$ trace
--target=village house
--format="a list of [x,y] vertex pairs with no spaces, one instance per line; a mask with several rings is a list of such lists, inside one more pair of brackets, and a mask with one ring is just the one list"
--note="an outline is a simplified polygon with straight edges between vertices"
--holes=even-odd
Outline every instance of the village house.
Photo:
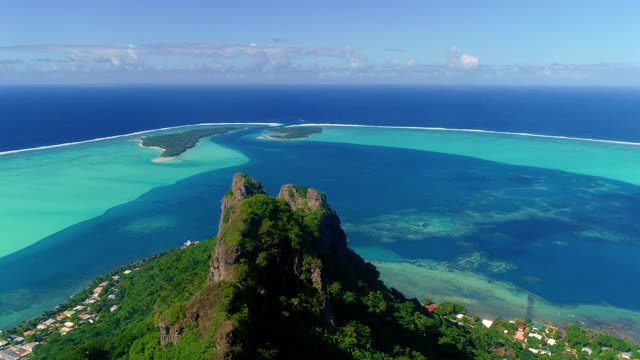
[[61,335],[65,335],[73,329],[66,327],[62,327],[59,331]]
[[22,357],[24,357],[30,354],[31,352],[31,351],[26,349],[20,348],[14,348],[10,350],[14,351],[17,354]]
[[0,359],[5,360],[20,360],[22,356],[8,349],[6,349],[0,351]]
[[554,339],[547,339],[547,344],[552,346],[555,345],[556,345],[557,341]]
[[542,340],[542,336],[538,334],[531,333],[530,332],[529,337],[533,337],[539,340]]
[[29,350],[29,351],[33,351],[33,348],[40,344],[37,342],[31,342],[33,343],[28,343],[21,346],[23,350],[24,349]]
[[117,310],[118,309],[118,305],[114,305],[110,307],[109,310],[111,312],[113,312]]
[[593,350],[590,347],[586,346],[588,347],[583,347],[581,351],[587,352],[586,353],[590,356],[592,354]]
[[8,342],[4,340],[0,340],[0,348],[2,348],[6,346],[7,344],[8,346]]
[[490,328],[492,326],[493,322],[492,320],[484,319],[481,322],[485,327]]
[[11,335],[10,337],[9,335],[9,340],[16,344],[21,344],[25,339],[23,337],[15,335]]
[[125,275],[128,275],[133,272],[130,270],[126,270],[123,272]]
[[525,335],[524,331],[519,331],[521,330],[517,331],[514,337],[515,340],[523,342],[525,339]]
[[630,352],[624,352],[620,353],[620,356],[624,359],[631,359],[632,355],[632,353]]

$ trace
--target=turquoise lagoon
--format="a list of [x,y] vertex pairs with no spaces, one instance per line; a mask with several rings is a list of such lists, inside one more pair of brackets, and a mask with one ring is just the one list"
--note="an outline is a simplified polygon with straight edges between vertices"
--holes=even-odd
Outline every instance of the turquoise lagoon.
[[125,136],[107,140],[54,148],[10,154],[0,157],[0,198],[4,200],[0,212],[0,228],[4,229],[0,243],[0,257],[17,251],[28,246],[49,235],[79,222],[98,216],[111,207],[133,200],[153,188],[174,183],[178,180],[209,170],[235,166],[245,163],[249,160],[238,152],[207,141],[200,142],[195,148],[168,162],[154,162],[161,152],[157,149],[140,148],[135,136]]
[[[256,138],[262,130],[252,129],[206,140],[177,159],[166,163],[151,163],[158,150],[144,149],[126,138],[0,157],[5,188],[21,189],[2,193],[15,196],[2,210],[3,225],[24,236],[20,244],[3,247],[5,256],[0,259],[0,271],[19,275],[0,284],[0,328],[28,318],[64,299],[96,275],[145,256],[177,246],[182,242],[214,235],[219,215],[219,201],[235,171],[243,170],[256,177],[274,194],[283,183],[305,184],[325,191],[342,218],[352,248],[377,264],[383,280],[410,296],[430,296],[437,300],[457,300],[485,317],[514,316],[560,322],[578,322],[631,334],[640,334],[640,290],[634,286],[640,249],[640,194],[638,169],[631,164],[640,164],[640,148],[630,145],[488,133],[412,130],[406,129],[325,127],[323,133],[301,141],[273,141]],[[47,225],[40,230],[33,221]]]
[[507,164],[538,167],[548,169],[553,169],[620,180],[640,185],[640,143],[624,142],[512,133],[457,129],[417,128],[351,125],[324,126],[323,133],[314,135],[310,140],[412,149],[468,156]]

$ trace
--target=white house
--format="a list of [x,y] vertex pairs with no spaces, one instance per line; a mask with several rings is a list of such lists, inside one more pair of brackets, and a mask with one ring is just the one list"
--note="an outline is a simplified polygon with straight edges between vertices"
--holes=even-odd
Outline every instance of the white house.
[[493,322],[492,320],[484,319],[481,321],[484,326],[488,328],[490,328],[492,326]]
[[531,333],[530,332],[529,337],[534,337],[538,339],[538,340],[542,340],[542,336],[538,334]]

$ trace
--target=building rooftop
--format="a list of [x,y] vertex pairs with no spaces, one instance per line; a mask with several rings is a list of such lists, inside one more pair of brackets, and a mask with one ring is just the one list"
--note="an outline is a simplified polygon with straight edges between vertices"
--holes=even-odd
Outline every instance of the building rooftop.
[[31,342],[33,343],[29,343],[22,345],[23,350],[24,349],[31,350],[36,346],[40,344],[37,342]]
[[15,335],[12,335],[8,337],[14,342],[16,343],[20,343],[24,341],[25,340],[24,337],[19,336]]
[[484,326],[488,328],[490,328],[492,326],[493,322],[492,320],[484,319],[481,321]]
[[543,339],[542,338],[542,336],[538,334],[531,333],[530,332],[529,337],[534,337],[538,339],[539,340]]
[[523,331],[517,331],[514,337],[515,340],[520,341],[524,341],[525,337],[525,335]]
[[6,349],[0,351],[0,358],[4,360],[17,360],[21,359],[22,356],[18,354],[13,351]]

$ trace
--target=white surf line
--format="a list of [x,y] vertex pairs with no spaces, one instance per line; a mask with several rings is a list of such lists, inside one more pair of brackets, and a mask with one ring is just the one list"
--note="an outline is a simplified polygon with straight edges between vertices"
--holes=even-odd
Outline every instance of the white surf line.
[[432,127],[393,126],[377,125],[343,124],[322,123],[316,124],[301,124],[286,126],[289,127],[304,127],[308,126],[325,127],[350,127],[373,128],[398,129],[421,130],[440,131],[463,132],[483,133],[509,135],[524,136],[545,138],[593,142],[635,146],[640,146],[640,143],[636,142],[619,141],[587,138],[570,137],[564,136],[513,132],[506,132],[489,130],[475,129],[454,128]]
[[0,152],[0,156],[5,155],[27,152],[57,148],[82,144],[128,137],[145,134],[153,132],[200,126],[229,125],[243,125],[266,126],[274,127],[283,125],[279,123],[255,123],[204,123],[184,125],[169,127],[146,130],[125,134],[92,139],[73,142],[52,145],[48,145],[31,148],[12,150]]

